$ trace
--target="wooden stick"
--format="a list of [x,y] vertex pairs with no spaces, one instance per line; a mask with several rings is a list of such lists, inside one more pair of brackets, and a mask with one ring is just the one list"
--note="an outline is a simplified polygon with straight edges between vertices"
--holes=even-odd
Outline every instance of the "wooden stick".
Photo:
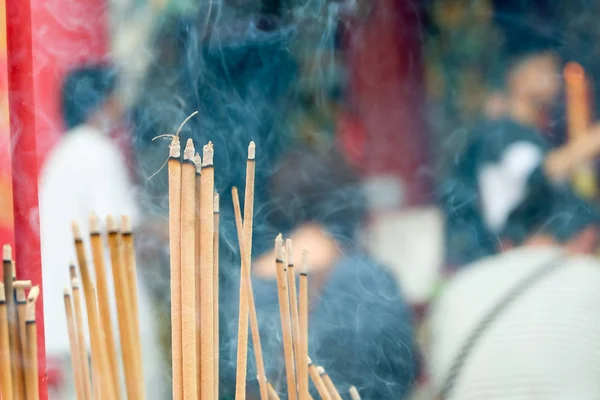
[[287,280],[287,269],[283,257],[283,240],[280,233],[275,240],[276,267],[278,294],[281,320],[283,339],[283,343],[288,393],[289,400],[296,400],[297,394],[294,364],[294,357],[289,294]]
[[569,140],[575,140],[587,134],[590,120],[589,93],[587,93],[587,89],[585,72],[580,64],[574,62],[570,62],[565,65],[564,72],[566,99],[568,130]]
[[123,249],[126,276],[127,274],[128,291],[130,302],[132,309],[129,319],[132,324],[132,344],[134,345],[135,357],[134,355],[136,391],[141,399],[146,398],[144,380],[142,357],[141,340],[139,321],[138,292],[137,269],[134,242],[131,219],[129,216],[121,216],[122,237]]
[[182,341],[183,399],[196,399],[198,391],[197,383],[198,377],[197,367],[196,326],[196,305],[195,260],[195,182],[196,168],[194,160],[195,150],[192,139],[188,139],[185,147],[182,168],[181,211],[181,285],[182,293],[181,297],[182,303],[181,307],[182,313]]
[[296,379],[299,380],[299,366],[302,362],[301,356],[300,341],[299,313],[297,295],[297,291],[295,269],[293,258],[293,248],[291,239],[287,239],[286,242],[288,269],[287,267],[287,275],[291,310],[291,314],[293,334],[293,340],[296,370]]
[[97,302],[94,284],[93,284],[87,262],[84,246],[80,229],[77,223],[73,221],[72,226],[76,253],[78,261],[82,283],[87,314],[91,346],[93,379],[94,383],[94,393],[101,398],[117,398],[115,393],[116,384],[112,382],[112,377],[105,345],[100,332],[100,324],[97,309]]
[[276,391],[270,382],[267,382],[268,394],[268,396],[269,400],[280,400],[280,398],[277,393]]
[[[131,317],[132,311],[132,306],[128,292],[127,274],[123,265],[123,256],[120,231],[114,218],[109,214],[106,219],[106,227],[108,234],[108,242],[110,254],[115,295],[118,305],[117,312],[122,360],[125,378],[127,397],[129,399],[136,399],[139,395],[137,391],[135,356],[137,344],[133,343],[133,334],[134,324]],[[110,371],[113,375],[119,371]]]
[[171,314],[172,346],[172,372],[173,400],[181,400],[183,396],[182,347],[182,326],[181,303],[181,191],[181,170],[182,168],[180,159],[181,151],[178,136],[174,136],[171,143],[168,164],[169,186],[169,230],[170,244]]
[[[308,279],[307,275],[308,255],[307,251],[303,249],[302,256],[302,268],[299,279],[299,348],[301,357],[300,360],[304,360],[308,359]],[[309,397],[308,364],[305,362],[297,362],[299,385],[299,394],[300,400],[307,400]]]
[[[96,290],[98,305],[98,311],[99,321],[104,330],[99,333],[103,336],[104,344],[108,358],[112,381],[115,385],[116,395],[120,397],[119,383],[120,381],[119,372],[119,367],[117,355],[117,347],[113,330],[110,305],[110,298],[104,258],[104,246],[100,231],[100,223],[98,217],[92,213],[89,218],[90,239],[96,283]],[[122,307],[117,307],[118,311]]]
[[[201,231],[201,211],[200,207],[201,199],[200,195],[201,191],[201,179],[202,161],[200,155],[196,152],[194,159],[196,167],[195,184],[195,205],[196,209],[195,218],[195,274],[196,296],[196,306],[195,310],[196,316],[196,342],[197,364],[197,372],[200,373],[201,369],[201,364],[200,349],[201,345],[200,314],[200,302],[201,298],[200,294],[201,286],[200,276],[201,254],[201,245],[200,241]],[[201,397],[201,383],[199,379],[197,387],[198,392],[197,394],[199,400]]]
[[68,288],[64,288],[64,303],[67,321],[70,349],[74,375],[77,399],[86,399],[83,382],[82,370],[79,366],[81,357],[79,353],[79,346],[77,340],[77,335],[70,292]]
[[21,361],[19,356],[21,347],[19,333],[19,327],[17,317],[17,309],[15,301],[15,292],[13,284],[16,280],[16,272],[14,260],[12,258],[12,249],[10,245],[4,245],[3,250],[3,280],[5,284],[5,292],[9,329],[9,340],[11,351],[11,375],[13,380],[12,384],[13,388],[13,394],[15,398],[20,400],[25,398],[25,393],[24,380],[22,375],[18,374],[18,366]]
[[[81,297],[79,287],[79,282],[75,275],[71,280],[71,287],[73,299],[73,307],[75,315],[75,324],[77,337],[78,353],[78,358],[77,363],[73,364],[73,368],[79,368],[82,372],[82,381],[84,393],[84,399],[88,400],[92,399],[91,379],[85,335]],[[70,268],[71,272],[75,268]],[[74,276],[73,272],[70,276]],[[72,263],[71,266],[75,267]]]
[[38,371],[38,359],[37,336],[36,317],[35,313],[36,309],[36,301],[27,302],[26,311],[26,356],[27,390],[27,400],[39,400]]
[[334,400],[342,400],[342,398],[339,392],[335,386],[329,375],[328,375],[323,367],[319,366],[318,368],[317,366],[317,371],[321,377],[326,386],[329,393]]
[[[23,394],[28,397],[27,390],[30,385],[28,381],[26,353],[27,340],[26,331],[26,309],[27,303],[25,290],[30,289],[32,286],[30,280],[24,281],[18,280],[13,283],[13,285],[15,292],[15,296],[17,312],[17,319],[18,341],[19,345],[17,346],[18,352],[16,355],[17,369],[16,371],[18,379],[22,381],[24,386],[23,389],[24,390]],[[37,375],[34,379],[37,381]]]
[[361,397],[356,387],[355,386],[351,386],[349,390],[350,395],[352,399],[353,400],[361,400]]
[[[234,211],[242,264],[242,269],[241,274],[245,274],[245,279],[240,278],[240,285],[246,283],[245,293],[247,294],[247,304],[250,315],[250,321],[257,373],[257,377],[259,385],[261,400],[268,400],[269,397],[261,343],[257,317],[250,274],[250,268],[247,268],[244,255],[246,251],[243,234],[241,211],[239,200],[239,196],[237,188],[233,186],[232,191],[232,196],[234,207]],[[242,295],[240,292],[240,300]]]
[[313,361],[308,357],[308,368],[309,374],[313,383],[319,394],[323,400],[332,400],[332,398],[316,367],[312,362]]
[[215,378],[214,361],[215,338],[212,326],[214,322],[214,284],[213,280],[214,254],[213,242],[214,232],[214,170],[213,161],[214,151],[213,146],[210,141],[203,149],[203,160],[201,180],[201,236],[200,241],[202,250],[201,254],[200,277],[201,287],[200,294],[201,298],[200,303],[200,327],[202,331],[200,352],[201,364],[200,374],[201,378],[201,399],[211,400],[215,398],[214,385]]
[[217,400],[219,397],[219,357],[220,353],[219,332],[219,241],[220,203],[219,193],[215,192],[214,197],[214,234],[213,238],[214,258],[213,274],[214,296],[213,309],[214,307],[214,316],[213,333],[215,340],[214,366],[215,376],[215,396]]
[[4,283],[0,282],[0,391],[2,399],[13,400],[13,386],[11,368],[11,354],[9,338],[9,325],[7,304],[5,294],[5,287]]
[[8,244],[3,245],[3,268],[2,281],[4,284],[5,296],[7,303],[7,307],[12,301],[12,285],[14,274],[12,260],[12,247]]

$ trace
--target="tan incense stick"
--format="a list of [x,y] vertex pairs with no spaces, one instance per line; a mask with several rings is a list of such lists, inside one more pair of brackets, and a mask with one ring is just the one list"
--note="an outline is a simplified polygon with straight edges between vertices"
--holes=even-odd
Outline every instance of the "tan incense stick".
[[288,398],[291,400],[296,400],[297,394],[294,365],[294,356],[289,295],[289,289],[287,283],[287,269],[283,257],[283,240],[280,233],[275,240],[276,268],[279,304],[282,329],[284,354],[288,392]]
[[310,358],[308,360],[308,368],[309,374],[313,383],[319,394],[323,400],[332,400],[332,398],[316,367],[312,362]]
[[201,298],[200,303],[200,327],[202,331],[200,352],[201,362],[200,374],[201,378],[201,399],[213,400],[215,396],[214,389],[215,374],[213,357],[214,358],[215,339],[212,327],[214,320],[214,285],[213,281],[214,253],[213,243],[214,229],[214,172],[213,159],[214,151],[213,146],[211,142],[203,147],[201,185],[201,238],[200,242],[202,250],[201,254],[200,277],[201,288],[200,293]]
[[289,291],[290,305],[293,336],[293,346],[295,358],[296,374],[296,379],[299,380],[300,378],[298,369],[300,364],[302,363],[301,359],[300,338],[299,315],[295,269],[293,258],[293,248],[291,239],[286,239],[286,249],[288,266],[287,269],[287,275]]
[[27,303],[26,310],[26,365],[27,381],[28,383],[26,392],[27,392],[27,400],[39,400],[38,371],[38,359],[37,338],[36,317],[35,313],[36,309],[36,302],[32,301]]
[[17,310],[18,332],[19,337],[18,341],[20,345],[17,347],[19,352],[17,354],[17,374],[20,380],[22,380],[24,387],[24,394],[28,397],[27,390],[30,384],[27,380],[28,379],[26,361],[26,348],[27,344],[26,337],[26,306],[27,304],[25,291],[31,288],[31,280],[24,281],[18,280],[13,283]]
[[169,223],[171,284],[171,319],[172,341],[172,370],[173,400],[181,400],[183,396],[182,353],[182,326],[181,303],[181,191],[181,163],[180,159],[181,151],[178,136],[174,136],[171,143],[168,164],[169,186]]
[[[195,274],[196,296],[196,306],[195,310],[196,316],[196,342],[197,364],[197,372],[200,373],[201,367],[201,361],[200,352],[201,342],[200,317],[200,302],[201,298],[200,294],[201,284],[200,280],[201,250],[200,235],[201,237],[201,214],[200,205],[201,199],[200,195],[201,191],[201,179],[202,161],[200,155],[196,152],[194,159],[196,168],[195,183],[196,192],[195,193],[195,205],[196,209],[195,218]],[[197,387],[199,400],[201,396],[201,383],[199,379]]]
[[352,399],[353,400],[361,400],[361,397],[358,391],[355,386],[351,386],[349,390],[350,395]]
[[215,191],[214,198],[214,233],[213,237],[214,259],[213,274],[214,296],[213,309],[214,307],[214,322],[213,327],[215,342],[214,364],[215,378],[215,397],[219,399],[219,353],[220,349],[219,336],[219,233],[220,211],[220,199],[219,194]]
[[[104,259],[104,247],[100,231],[100,223],[97,216],[92,213],[89,218],[90,240],[93,259],[93,263],[96,280],[96,290],[98,305],[98,311],[99,321],[104,329],[103,335],[104,345],[106,349],[110,368],[112,381],[117,383],[117,389],[119,380],[119,367],[117,355],[117,347],[113,330],[111,315],[108,284]],[[120,397],[120,391],[116,394]]]
[[322,378],[329,393],[334,400],[342,400],[342,398],[339,392],[335,386],[329,375],[328,375],[323,367],[319,366],[318,368],[317,366],[317,371]]
[[[84,322],[83,317],[81,298],[79,286],[79,282],[75,276],[71,281],[72,294],[73,298],[73,307],[75,315],[75,322],[77,338],[78,352],[78,362],[72,366],[75,368],[79,368],[82,372],[82,382],[85,396],[84,399],[92,400],[92,395],[90,370],[89,366],[87,348],[85,338]],[[74,270],[74,268],[70,268],[70,270]],[[70,276],[74,276],[73,272]],[[72,263],[71,266],[75,266]]]
[[[299,349],[301,353],[301,360],[306,360],[308,357],[308,279],[307,272],[308,252],[303,249],[302,256],[302,268],[299,279]],[[299,388],[299,394],[300,400],[307,400],[309,397],[308,364],[305,362],[299,362],[297,365],[298,370]]]
[[0,282],[0,391],[2,399],[13,400],[13,386],[11,368],[9,333],[8,312],[5,294],[5,288],[4,283]]
[[65,288],[64,293],[64,303],[66,315],[70,349],[71,355],[71,360],[73,368],[76,391],[77,399],[86,399],[83,382],[82,370],[79,366],[81,357],[77,340],[77,335],[70,292],[68,288]]
[[276,391],[270,382],[267,382],[268,396],[269,400],[280,400],[280,398]]

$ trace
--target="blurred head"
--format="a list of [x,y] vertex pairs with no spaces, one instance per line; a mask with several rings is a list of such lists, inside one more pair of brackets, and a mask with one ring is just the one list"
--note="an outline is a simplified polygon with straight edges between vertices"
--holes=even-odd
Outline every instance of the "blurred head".
[[70,130],[84,123],[96,125],[102,128],[109,126],[121,117],[121,106],[115,94],[117,79],[116,71],[112,67],[105,65],[90,65],[73,70],[67,74],[62,87],[62,105],[63,117],[66,128]]
[[352,243],[366,215],[366,200],[358,176],[339,151],[333,147],[325,150],[315,150],[303,149],[295,150],[284,156],[268,184],[267,188],[269,201],[266,218],[269,225],[275,230],[288,234],[304,224],[318,224],[326,230],[339,242]]

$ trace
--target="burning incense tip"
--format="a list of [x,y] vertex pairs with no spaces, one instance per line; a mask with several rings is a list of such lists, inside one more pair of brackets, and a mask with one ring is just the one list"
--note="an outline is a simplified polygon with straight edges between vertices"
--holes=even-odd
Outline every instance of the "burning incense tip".
[[21,290],[27,290],[31,288],[32,286],[32,284],[30,280],[20,280],[13,282],[13,287],[16,289]]
[[193,141],[190,137],[186,142],[186,146],[184,152],[184,160],[186,160],[194,162],[195,150],[194,146]]
[[77,275],[75,265],[73,261],[70,261],[69,264],[69,271],[70,279],[76,278]]
[[5,291],[4,283],[0,282],[0,303],[6,302]]
[[72,221],[71,226],[73,234],[75,240],[82,240],[82,238],[81,231],[79,225],[76,221]]
[[196,151],[196,153],[194,157],[194,162],[196,166],[196,172],[197,174],[201,174],[202,160],[200,155]]
[[310,357],[307,357],[308,361],[308,364],[311,365],[312,365],[312,361]]
[[27,300],[29,302],[33,302],[37,301],[38,298],[40,293],[40,289],[39,285],[34,285],[36,286],[32,287],[28,295]]
[[352,399],[353,400],[361,400],[361,398],[358,392],[358,391],[355,386],[351,386],[349,390],[350,395]]
[[174,158],[179,158],[181,154],[181,149],[180,142],[178,136],[174,136],[171,143],[169,149],[170,147],[169,157]]
[[219,193],[215,191],[214,196],[214,206],[213,204],[214,209],[214,213],[219,213],[220,211],[220,205],[219,207],[220,202],[220,198]]
[[307,275],[308,269],[308,254],[309,256],[308,250],[304,249],[302,250],[302,254],[301,269],[300,274],[305,275]]
[[251,141],[248,148],[248,160],[255,160],[256,148],[255,142],[253,141]]
[[64,288],[63,293],[65,297],[68,296],[70,296],[70,290],[68,288]]
[[3,259],[4,261],[8,261],[12,260],[12,248],[9,244],[5,244],[3,247]]
[[32,303],[28,303],[26,309],[26,318],[25,316],[26,322],[35,322],[36,320],[35,312],[36,308],[35,307],[36,303],[34,302],[30,302]]
[[124,233],[132,233],[132,224],[130,216],[124,215],[121,217],[121,221],[122,231]]
[[276,237],[275,241],[276,259],[279,260],[283,260],[284,253],[283,244],[283,238],[281,233]]
[[117,223],[114,217],[110,214],[106,216],[106,228],[109,233],[112,233],[120,231],[119,230]]
[[91,213],[89,219],[89,228],[91,233],[94,234],[99,234],[100,232],[100,224],[99,219],[95,213]]
[[286,247],[287,261],[289,266],[293,266],[293,258],[292,249],[293,251],[292,244],[292,240],[290,239],[286,239]]
[[71,287],[74,289],[78,289],[79,287],[79,282],[77,278],[73,278],[71,281]]
[[204,167],[213,166],[214,149],[211,141],[208,144],[203,147],[202,166]]
[[325,373],[325,369],[323,367],[319,366],[318,365],[317,370],[318,374],[320,375],[324,375]]

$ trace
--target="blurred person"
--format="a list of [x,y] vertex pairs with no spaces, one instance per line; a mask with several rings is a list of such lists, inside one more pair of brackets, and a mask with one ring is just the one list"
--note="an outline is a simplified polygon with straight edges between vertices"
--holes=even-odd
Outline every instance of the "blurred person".
[[600,373],[600,320],[597,315],[600,304],[600,261],[593,255],[598,245],[600,219],[591,206],[570,192],[551,190],[544,195],[546,204],[538,198],[525,201],[511,215],[501,236],[500,254],[481,259],[458,273],[443,290],[432,309],[429,320],[429,335],[427,354],[431,383],[442,400],[495,399],[597,399],[600,395],[597,378]]
[[600,125],[594,125],[584,141],[569,142],[559,148],[553,148],[538,128],[548,117],[550,110],[554,107],[561,89],[561,61],[554,49],[552,40],[536,37],[530,40],[525,36],[520,48],[513,49],[506,64],[504,91],[496,91],[490,99],[487,112],[493,117],[482,121],[472,134],[472,138],[462,153],[456,159],[451,176],[441,186],[441,197],[447,216],[447,246],[449,263],[459,266],[494,252],[498,240],[498,236],[511,212],[528,193],[537,190],[540,181],[548,179],[559,185],[565,183],[576,168],[590,161],[600,153]]
[[[418,358],[414,336],[412,315],[391,273],[368,255],[356,242],[366,213],[366,200],[356,173],[337,150],[305,150],[293,150],[283,157],[267,184],[268,202],[256,208],[256,221],[261,221],[254,242],[263,244],[253,261],[253,285],[268,379],[282,384],[280,395],[286,393],[285,385],[281,328],[275,278],[273,240],[278,232],[293,240],[294,256],[298,271],[303,248],[309,250],[309,348],[311,358],[326,369],[341,393],[346,393],[350,385],[355,385],[365,399],[400,399],[408,392],[417,376]],[[231,360],[235,360],[235,339],[227,355]],[[237,300],[231,302],[231,314],[237,315]],[[234,380],[234,361],[226,374]],[[248,371],[248,377],[256,376],[255,372]]]
[[[62,87],[62,111],[67,131],[48,157],[40,174],[40,229],[43,270],[46,343],[49,368],[57,368],[63,374],[61,382],[50,382],[51,398],[62,399],[75,398],[73,375],[65,376],[65,371],[72,371],[66,320],[63,301],[63,288],[69,285],[68,263],[76,260],[70,221],[78,221],[85,236],[89,231],[88,224],[90,213],[95,213],[103,222],[109,213],[118,219],[122,215],[130,215],[135,226],[139,221],[139,213],[129,172],[119,149],[109,135],[122,119],[123,112],[119,99],[116,94],[117,76],[112,67],[104,65],[88,65],[72,71],[67,76]],[[162,400],[166,383],[163,375],[164,363],[161,358],[157,343],[154,315],[146,288],[142,283],[139,287],[139,303],[142,347],[147,398]],[[116,304],[108,253],[105,257],[114,325],[113,332],[118,333],[116,321]],[[88,246],[88,256],[91,260],[91,254]],[[85,325],[86,337],[90,339]]]

